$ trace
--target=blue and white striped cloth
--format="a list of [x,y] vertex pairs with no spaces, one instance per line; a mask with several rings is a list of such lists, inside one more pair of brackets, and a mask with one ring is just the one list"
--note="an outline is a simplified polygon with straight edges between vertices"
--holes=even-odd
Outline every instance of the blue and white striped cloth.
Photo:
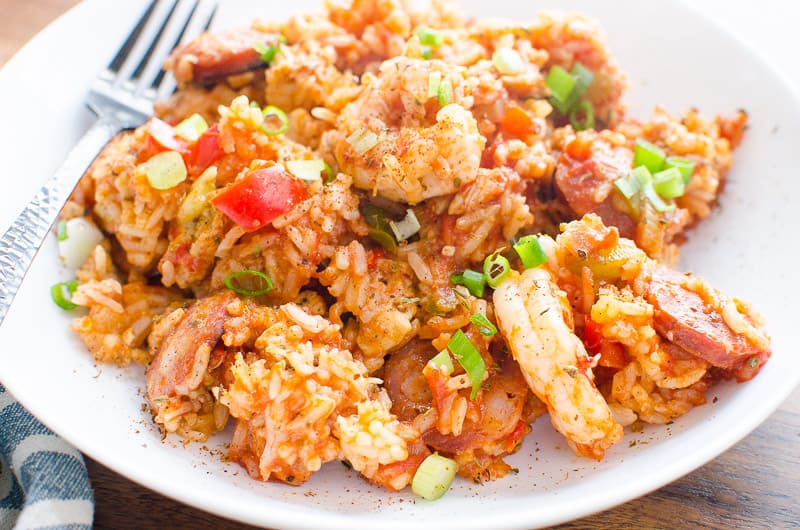
[[94,505],[93,494],[88,478],[86,466],[80,453],[37,421],[0,384],[0,530],[15,529],[51,529],[88,530],[92,527]]

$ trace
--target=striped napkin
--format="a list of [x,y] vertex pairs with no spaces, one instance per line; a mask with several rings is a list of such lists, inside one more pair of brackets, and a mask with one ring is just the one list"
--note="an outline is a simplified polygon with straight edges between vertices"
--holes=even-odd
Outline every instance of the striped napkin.
[[13,529],[53,529],[88,530],[92,527],[94,503],[92,490],[88,479],[86,466],[80,453],[37,421],[0,384],[0,530]]

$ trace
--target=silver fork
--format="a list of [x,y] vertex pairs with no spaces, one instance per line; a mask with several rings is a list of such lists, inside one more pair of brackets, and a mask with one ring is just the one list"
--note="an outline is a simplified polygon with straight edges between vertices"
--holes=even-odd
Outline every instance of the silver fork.
[[63,163],[37,193],[0,239],[0,324],[2,323],[17,292],[36,254],[46,238],[60,211],[82,175],[104,146],[120,131],[142,125],[152,113],[154,99],[171,94],[175,86],[173,77],[163,74],[161,67],[168,54],[177,44],[193,37],[209,26],[216,9],[216,0],[152,0],[111,63],[94,81],[87,95],[86,104],[99,118],[71,151]]

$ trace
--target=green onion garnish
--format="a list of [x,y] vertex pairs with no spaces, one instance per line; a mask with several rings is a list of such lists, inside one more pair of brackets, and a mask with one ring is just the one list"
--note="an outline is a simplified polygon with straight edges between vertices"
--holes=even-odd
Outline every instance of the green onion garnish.
[[571,95],[576,85],[576,79],[561,67],[555,64],[549,71],[546,79],[546,83],[551,92],[550,102],[560,113],[564,115],[568,114],[571,101]]
[[431,501],[439,499],[449,488],[453,481],[457,470],[457,463],[453,460],[439,455],[437,452],[428,456],[419,466],[412,480],[412,491],[419,496],[427,500]]
[[405,217],[400,221],[389,220],[389,225],[397,241],[403,241],[408,239],[419,231],[421,227],[419,222],[412,209],[408,209]]
[[480,313],[477,313],[470,316],[470,321],[475,325],[478,330],[482,335],[490,337],[495,335],[498,331],[496,327],[490,322],[486,316]]
[[463,368],[471,380],[472,388],[469,399],[474,400],[481,385],[486,370],[485,363],[479,351],[460,328],[453,335],[447,345],[447,349],[451,352],[453,356]]
[[434,48],[441,46],[444,42],[444,38],[442,34],[435,30],[429,28],[421,27],[416,32],[420,42],[423,46],[427,46]]
[[498,48],[493,54],[492,61],[496,69],[503,75],[511,75],[518,74],[524,71],[525,64],[522,58],[518,52],[512,48],[503,47],[505,48]]
[[68,235],[67,228],[67,224],[65,220],[60,220],[57,224],[56,234],[58,241],[63,241],[67,239]]
[[[595,127],[595,123],[593,107],[591,103],[585,100],[581,100],[577,105],[572,108],[569,113],[569,119],[571,124],[576,131],[580,131],[588,129],[592,129]],[[578,119],[580,114],[583,114],[583,120]]]
[[392,253],[396,253],[397,249],[397,242],[389,232],[378,228],[372,228],[368,233],[369,237],[371,238],[386,250]]
[[594,74],[580,63],[576,61],[570,74],[576,79],[576,84],[572,96],[575,102],[582,97],[593,81],[594,77]]
[[288,117],[284,111],[277,107],[269,105],[262,110],[264,121],[261,127],[261,130],[268,135],[279,135],[285,133],[289,128],[289,121]]
[[166,151],[155,155],[145,162],[139,165],[140,170],[144,172],[150,185],[154,188],[160,190],[165,190],[173,188],[185,180],[187,176],[187,171],[184,160],[181,154],[175,151]]
[[[270,278],[265,273],[255,270],[247,269],[228,274],[224,279],[225,286],[236,293],[245,296],[259,296],[267,293],[275,287]],[[255,288],[251,289],[236,284],[234,280],[239,281],[244,280],[251,284]]]
[[528,269],[538,267],[547,261],[548,257],[540,245],[538,237],[531,235],[526,235],[519,239],[517,243],[513,245],[513,248],[519,256],[525,268]]
[[315,182],[321,180],[321,174],[325,169],[325,162],[321,160],[317,159],[315,160],[299,160],[287,161],[285,165],[287,170],[296,177],[306,182]]
[[657,146],[643,139],[640,138],[636,140],[635,146],[633,167],[645,166],[649,170],[651,174],[661,171],[664,165],[665,159],[665,152]]
[[464,285],[473,296],[483,297],[486,283],[486,278],[484,274],[467,268],[461,275],[451,275],[451,282],[457,285]]
[[615,188],[623,195],[623,197],[629,201],[633,199],[637,195],[640,190],[639,183],[637,179],[631,174],[629,174],[614,181]]
[[[551,95],[549,100],[553,107],[565,116],[569,116],[571,111],[579,104],[581,98],[591,84],[594,78],[594,74],[579,63],[574,64],[571,74],[557,64],[551,68],[546,79],[546,83],[551,92]],[[584,111],[587,117],[585,122],[589,123],[588,111]],[[594,116],[592,112],[592,127],[594,126],[593,121]]]
[[653,186],[652,182],[642,188],[642,193],[652,205],[657,212],[664,212],[673,210],[677,207],[672,203],[666,203],[658,194]]
[[435,71],[430,73],[428,79],[428,91],[427,96],[429,99],[434,97],[438,97],[440,84],[442,79],[442,75],[441,72]]
[[378,142],[378,136],[373,132],[365,128],[361,128],[357,130],[346,139],[347,143],[351,145],[358,155],[362,154],[376,146]]
[[653,175],[653,186],[656,192],[662,197],[666,199],[670,199],[679,197],[683,195],[685,191],[685,184],[680,170],[675,167],[664,170]]
[[397,251],[397,243],[388,220],[388,215],[385,211],[378,207],[368,203],[363,203],[358,207],[365,221],[370,228],[368,235],[385,249],[393,254]]
[[488,256],[484,261],[484,273],[487,283],[493,288],[497,287],[509,273],[511,269],[508,259],[499,254],[496,253]]
[[71,310],[79,307],[71,301],[72,296],[75,292],[78,286],[78,280],[70,280],[63,282],[57,283],[51,286],[51,297],[57,306],[65,310]]
[[440,352],[435,356],[428,361],[428,365],[429,364],[438,369],[438,367],[444,367],[446,375],[453,374],[454,368],[450,355],[449,351],[446,349]]
[[420,48],[422,48],[422,54],[423,58],[427,60],[431,58],[433,49],[429,46],[424,45]]
[[453,92],[452,85],[449,79],[443,79],[439,85],[437,94],[439,106],[445,106],[451,103],[453,96]]
[[687,158],[677,157],[667,157],[664,164],[665,169],[676,168],[680,171],[685,185],[689,184],[690,179],[695,167],[695,163]]
[[648,168],[642,165],[634,168],[631,172],[629,178],[637,183],[637,185],[640,191],[644,189],[645,186],[652,184],[652,175]]
[[326,162],[325,161],[323,170],[326,176],[325,179],[325,183],[329,183],[335,180],[336,175],[335,175],[333,170],[331,166]]
[[205,119],[199,114],[195,113],[181,122],[173,128],[176,135],[190,142],[195,142],[209,127]]
[[[279,44],[268,45],[264,43],[257,42],[253,44],[253,49],[260,54],[261,60],[265,63],[270,63],[275,57],[280,50]],[[287,42],[286,36],[280,35],[278,38],[278,42],[283,43]]]

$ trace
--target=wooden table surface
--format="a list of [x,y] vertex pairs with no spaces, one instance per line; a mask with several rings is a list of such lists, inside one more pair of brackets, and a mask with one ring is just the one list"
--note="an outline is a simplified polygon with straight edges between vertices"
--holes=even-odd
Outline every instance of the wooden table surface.
[[[608,511],[557,527],[563,529],[648,528],[800,528],[800,389],[797,389],[778,411],[751,435],[715,460],[683,478],[650,494]],[[186,529],[212,528],[220,530],[249,527],[210,515],[173,501],[138,485],[87,458],[90,477],[95,490],[96,507],[95,524],[97,528],[118,529],[163,528]],[[75,4],[77,0],[0,0],[0,65],[4,64],[16,50],[54,18]]]

